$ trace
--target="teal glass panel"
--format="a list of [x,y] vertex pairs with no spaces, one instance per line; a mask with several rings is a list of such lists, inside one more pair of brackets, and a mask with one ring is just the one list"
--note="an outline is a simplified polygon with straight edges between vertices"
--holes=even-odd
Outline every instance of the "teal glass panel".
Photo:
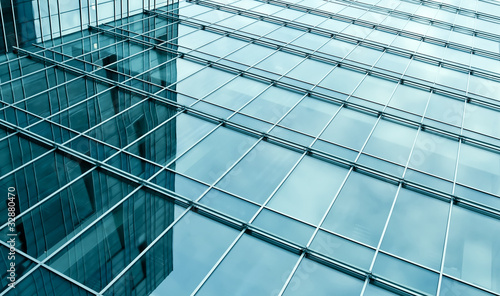
[[388,217],[389,213],[397,188],[396,186],[362,174],[356,173],[351,173],[324,222],[322,226],[325,228],[372,246],[377,246],[384,226]]
[[331,202],[335,196],[339,188],[347,173],[347,169],[339,167],[334,165],[312,157],[305,157],[294,170],[270,201],[268,206],[272,208],[310,223],[317,224],[326,212]]

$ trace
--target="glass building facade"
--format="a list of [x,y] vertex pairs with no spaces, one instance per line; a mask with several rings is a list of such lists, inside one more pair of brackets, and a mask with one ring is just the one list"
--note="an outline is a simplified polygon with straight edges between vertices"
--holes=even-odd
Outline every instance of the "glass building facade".
[[[242,0],[120,1],[2,1],[0,77],[0,187],[5,202],[0,202],[0,295],[304,295],[380,296],[399,295],[500,295],[500,2],[485,0]],[[9,202],[8,193],[16,192],[14,207]],[[14,285],[9,270],[15,262]],[[14,212],[15,224],[7,221]]]

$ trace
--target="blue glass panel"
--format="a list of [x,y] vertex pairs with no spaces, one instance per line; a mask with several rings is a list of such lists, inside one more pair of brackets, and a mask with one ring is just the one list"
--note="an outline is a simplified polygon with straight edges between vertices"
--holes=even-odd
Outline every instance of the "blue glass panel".
[[352,93],[352,92],[365,76],[365,74],[358,72],[337,67],[324,78],[319,84],[319,86],[323,87],[348,94]]
[[263,209],[252,223],[254,225],[264,230],[291,241],[300,245],[306,245],[309,241],[315,229],[308,225],[267,209]]
[[434,295],[436,294],[438,282],[438,274],[414,265],[384,254],[379,253],[375,262],[373,269],[373,273],[377,276],[381,276],[397,283],[402,284],[416,290],[427,294]]
[[320,230],[315,237],[311,244],[310,248],[315,251],[319,252],[344,263],[350,264],[363,269],[368,270],[372,261],[375,251],[369,248],[364,246],[324,231]]
[[148,295],[189,295],[196,287],[224,252],[237,235],[235,230],[195,213],[188,213],[168,232],[107,291],[104,295],[123,295],[132,290],[142,290],[139,294]]
[[259,209],[259,207],[253,204],[231,195],[225,193],[215,189],[211,189],[200,201],[201,203],[219,211],[223,213],[245,221],[249,221]]
[[407,190],[402,189],[399,194],[381,245],[382,249],[407,259],[434,269],[439,270],[441,263],[448,212],[449,205],[439,200]]
[[274,196],[269,203],[269,207],[273,208],[300,219],[314,224],[318,223],[325,213],[329,205],[335,196],[340,185],[344,179],[347,173],[346,169],[331,164],[312,157],[305,157],[299,164]]
[[357,173],[351,173],[324,222],[322,226],[336,232],[372,246],[377,246],[382,231],[387,219],[396,191],[397,187],[391,184]]
[[[363,152],[392,161],[401,165],[405,165],[409,156],[411,148],[413,145],[417,130],[404,125],[384,120],[380,120],[368,141],[363,151]],[[360,158],[361,164],[363,162]]]
[[203,100],[209,102],[210,102],[226,107],[230,109],[237,110],[253,98],[264,90],[268,85],[251,79],[240,77],[238,77],[212,93]]
[[491,234],[497,233],[500,228],[500,220],[490,217],[455,206],[454,205],[452,212],[449,234],[446,253],[444,268],[445,273],[459,278],[465,281],[473,283],[496,292],[500,292],[500,262],[498,253],[500,249],[500,236]]
[[221,176],[221,174],[231,167],[237,159],[243,155],[243,154],[257,139],[245,135],[226,128],[219,128],[203,140],[190,150],[174,163],[169,166],[177,171],[211,184]]
[[346,108],[342,108],[322,134],[320,137],[326,140],[355,149],[359,150],[366,140],[376,121],[376,117],[368,115],[364,113],[354,111]]
[[299,160],[300,154],[284,148],[265,142],[261,142],[247,155],[223,178],[215,185],[218,187],[258,203],[263,203],[278,185],[297,161]]
[[440,294],[442,296],[447,296],[466,295],[487,296],[491,296],[495,294],[493,294],[486,292],[460,282],[451,279],[447,277],[443,277],[441,285]]
[[289,252],[272,245],[259,240],[250,236],[244,235],[234,247],[196,295],[235,295],[249,291],[256,295],[274,295],[280,290],[298,258],[298,256]]
[[493,194],[500,195],[500,154],[492,151],[486,150],[473,146],[461,143],[457,177],[457,182],[477,188]]
[[283,295],[295,295],[299,296],[306,295],[327,295],[358,296],[360,293],[363,286],[363,281],[357,279],[333,269],[308,259],[303,259],[287,287]]
[[410,159],[409,166],[423,171],[429,173],[445,178],[449,180],[453,180],[455,169],[458,146],[458,141],[453,140],[435,135],[427,132],[421,131],[418,135]]
[[279,119],[296,103],[303,97],[302,95],[297,93],[288,91],[277,87],[271,87],[242,109],[241,112],[249,115],[269,121],[274,123]]
[[317,136],[336,112],[340,106],[314,98],[307,97],[296,106],[281,120],[279,124],[286,127],[300,131],[313,136]]

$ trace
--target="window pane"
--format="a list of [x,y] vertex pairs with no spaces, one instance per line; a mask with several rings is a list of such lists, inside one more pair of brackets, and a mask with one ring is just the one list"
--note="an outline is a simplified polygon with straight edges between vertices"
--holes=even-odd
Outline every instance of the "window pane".
[[181,173],[183,173],[200,180],[208,183],[212,183],[233,164],[256,140],[256,139],[226,128],[219,128],[199,143],[169,167]]
[[329,233],[320,229],[311,244],[311,249],[326,255],[332,258],[363,269],[368,270],[374,255],[375,251],[367,247]]
[[402,189],[399,194],[386,231],[381,247],[382,249],[420,264],[439,270],[441,263],[441,258],[443,250],[447,219],[449,205],[436,199],[407,190]]
[[395,195],[397,187],[391,184],[357,173],[352,173],[342,189],[326,219],[323,224],[323,227],[372,246],[377,246],[382,231]]
[[467,210],[454,205],[452,213],[444,270],[445,273],[486,288],[496,292],[500,292],[500,236],[496,235],[500,228],[500,221],[496,219]]
[[461,144],[457,177],[457,182],[477,188],[493,194],[500,195],[500,154],[473,146],[465,144]]
[[318,223],[324,214],[335,195],[340,185],[347,174],[347,170],[312,157],[305,157],[299,164],[274,196],[269,203],[269,207],[291,215],[295,217],[314,224]]
[[438,274],[424,269],[414,265],[384,254],[379,253],[375,262],[373,269],[374,275],[379,275],[387,279],[407,286],[418,291],[435,296],[438,283]]
[[376,121],[376,117],[354,111],[350,109],[342,108],[322,134],[321,137],[326,140],[358,150],[360,149],[368,136]]
[[244,235],[235,246],[203,286],[197,295],[237,295],[243,293],[243,291],[251,291],[255,295],[268,295],[277,294],[283,285],[299,256],[247,235]]
[[288,172],[299,159],[300,154],[284,148],[265,142],[260,142],[257,146],[236,165],[216,186],[258,203],[263,203],[278,185]]
[[308,259],[303,259],[287,287],[283,295],[295,295],[299,296],[308,295],[327,295],[358,296],[360,293],[363,286],[363,281],[360,280]]

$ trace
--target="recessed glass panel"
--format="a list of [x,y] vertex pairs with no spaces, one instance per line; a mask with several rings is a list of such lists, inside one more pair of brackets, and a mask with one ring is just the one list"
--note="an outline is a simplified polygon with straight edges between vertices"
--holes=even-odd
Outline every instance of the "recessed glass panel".
[[275,73],[282,75],[286,73],[295,66],[301,62],[304,58],[299,56],[279,51],[275,52],[275,53],[256,65],[255,67]]
[[319,222],[327,210],[329,205],[335,196],[340,185],[344,179],[347,173],[347,169],[339,167],[321,160],[311,157],[305,157],[298,165],[268,204],[270,207],[305,221],[315,224]]
[[225,176],[215,185],[218,187],[258,203],[263,203],[279,184],[300,157],[299,153],[265,142],[261,142],[247,155]]
[[488,296],[492,296],[493,294],[483,291],[463,283],[449,278],[444,276],[442,280],[440,292],[440,296],[448,296],[465,295]]
[[220,86],[224,84],[234,77],[235,75],[223,71],[210,68],[204,68],[204,69],[191,76],[185,80],[178,83],[175,87],[176,90],[181,93],[199,99],[201,99]]
[[407,190],[402,189],[399,194],[394,208],[385,234],[382,243],[381,248],[391,253],[434,269],[439,270],[441,263],[449,204],[436,199]]
[[216,125],[207,121],[185,114],[182,114],[164,123],[152,132],[128,148],[127,151],[143,157],[161,165],[165,165],[181,154],[193,145],[206,134],[216,127]]
[[429,104],[426,111],[425,116],[432,119],[438,120],[451,125],[460,126],[462,122],[462,120],[464,109],[464,102],[459,100],[454,99],[434,93],[433,93],[430,98]]
[[500,220],[484,215],[456,206],[454,206],[452,212],[444,268],[445,273],[471,283],[478,285],[496,292],[500,292],[500,258],[499,254],[500,246],[500,237],[492,233],[497,233],[500,228]]
[[227,59],[244,64],[245,65],[249,66],[253,65],[266,57],[276,51],[270,48],[254,44],[250,44],[227,56]]
[[322,226],[328,229],[372,246],[377,246],[382,231],[388,217],[389,213],[397,188],[396,186],[368,176],[358,173],[351,173],[324,222]]
[[286,76],[293,78],[313,84],[317,84],[326,74],[334,68],[334,65],[328,64],[329,63],[324,63],[309,59],[306,59],[296,67],[286,74]]
[[197,295],[236,295],[245,291],[252,291],[252,294],[259,295],[270,295],[277,294],[285,282],[288,274],[289,274],[298,258],[298,256],[288,251],[279,248],[250,236],[244,235],[233,248],[230,252],[203,286]]
[[287,287],[283,295],[295,295],[299,296],[306,295],[333,295],[358,296],[362,289],[364,282],[341,272],[308,259],[303,259]]

